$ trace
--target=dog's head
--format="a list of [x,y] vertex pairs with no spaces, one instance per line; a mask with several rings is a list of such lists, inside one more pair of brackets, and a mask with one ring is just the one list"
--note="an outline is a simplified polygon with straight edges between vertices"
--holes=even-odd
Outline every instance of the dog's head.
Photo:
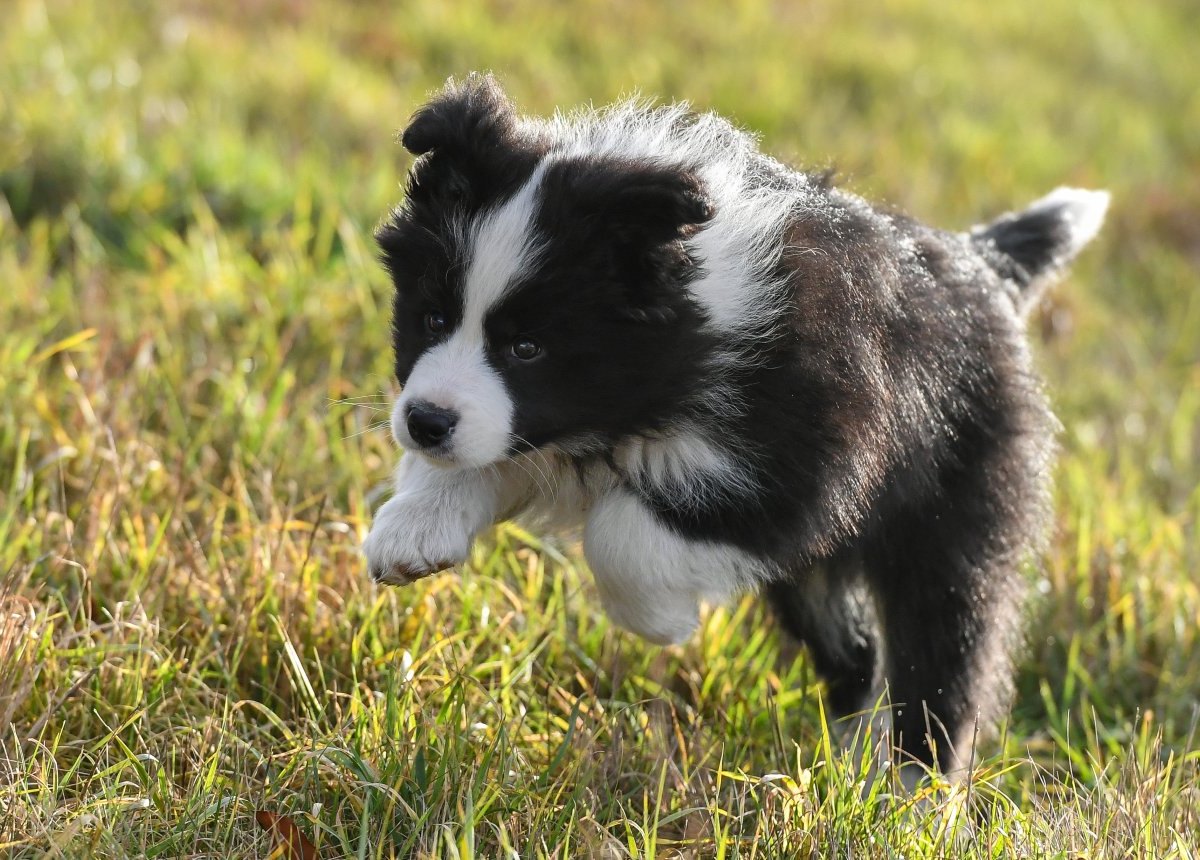
[[474,76],[448,88],[416,113],[401,141],[417,158],[409,174],[405,201],[376,232],[383,260],[395,283],[393,322],[396,374],[403,388],[392,415],[393,434],[403,446],[449,466],[483,466],[528,449],[557,445],[578,450],[651,428],[677,404],[680,374],[696,373],[705,344],[703,313],[685,289],[699,267],[685,240],[714,215],[697,175],[685,166],[585,151],[555,139],[552,126],[521,119],[492,77]]

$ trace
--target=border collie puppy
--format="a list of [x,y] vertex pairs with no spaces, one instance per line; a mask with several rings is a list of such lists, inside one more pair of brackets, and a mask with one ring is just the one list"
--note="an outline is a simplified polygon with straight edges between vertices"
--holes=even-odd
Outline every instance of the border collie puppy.
[[415,114],[401,141],[416,156],[403,202],[376,232],[384,263],[394,281],[394,369],[403,389],[392,414],[392,433],[405,449],[391,499],[380,508],[364,547],[375,580],[402,585],[464,561],[475,537],[499,520],[518,516],[555,526],[578,526],[604,609],[615,623],[656,643],[682,642],[697,628],[699,604],[761,589],[786,630],[807,645],[838,715],[869,712],[882,702],[875,726],[898,758],[951,772],[966,766],[974,728],[1005,704],[1021,610],[1019,565],[1036,554],[1045,525],[1055,423],[1031,364],[1024,318],[1043,288],[1100,229],[1109,195],[1061,187],[1024,210],[963,233],[937,230],[832,187],[824,176],[795,171],[758,152],[753,138],[715,115],[632,102],[541,120],[519,116],[491,76],[473,76],[448,86]]

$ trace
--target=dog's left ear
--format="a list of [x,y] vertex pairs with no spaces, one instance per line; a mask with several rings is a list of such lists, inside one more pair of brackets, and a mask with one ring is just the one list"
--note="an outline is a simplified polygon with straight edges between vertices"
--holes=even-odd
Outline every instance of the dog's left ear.
[[626,173],[624,186],[603,203],[604,213],[632,237],[652,245],[671,242],[691,235],[715,216],[715,209],[706,196],[701,182],[693,172],[678,168],[640,167]]
[[516,134],[517,119],[513,106],[493,76],[473,73],[460,83],[450,79],[441,93],[416,112],[401,138],[402,145],[416,156],[431,152],[444,153],[454,160],[478,158],[497,147],[512,141]]
[[707,197],[702,183],[694,171],[685,167],[599,160],[573,165],[561,174],[561,181],[568,186],[570,204],[587,217],[599,219],[610,233],[622,239],[625,244],[648,249],[690,236],[715,216],[715,209]]
[[[597,224],[616,248],[615,258],[624,271],[627,316],[645,322],[669,322],[677,317],[679,309],[688,301],[685,286],[699,270],[684,241],[715,216],[715,208],[707,196],[702,182],[693,170],[680,166],[669,166],[609,160],[578,163],[559,175],[570,191],[563,196],[564,203],[577,211],[563,216],[580,215]],[[554,195],[548,191],[543,199],[553,199]]]

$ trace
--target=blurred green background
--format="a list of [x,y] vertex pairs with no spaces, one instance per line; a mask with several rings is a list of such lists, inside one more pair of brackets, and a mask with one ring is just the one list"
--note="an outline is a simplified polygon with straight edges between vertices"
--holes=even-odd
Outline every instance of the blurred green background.
[[569,544],[546,544],[511,527],[482,543],[466,570],[398,593],[366,584],[356,548],[396,454],[379,424],[392,386],[387,328],[388,284],[375,262],[370,229],[398,197],[407,159],[393,136],[446,76],[492,69],[522,110],[537,114],[636,93],[719,111],[760,134],[765,150],[800,165],[837,168],[842,185],[944,227],[965,227],[1067,184],[1113,191],[1107,227],[1037,314],[1030,329],[1063,425],[1052,552],[1028,573],[1034,590],[1017,703],[1001,740],[980,749],[987,815],[963,856],[1196,856],[1196,726],[1200,705],[1200,539],[1200,66],[1194,57],[1200,7],[1192,0],[1154,2],[680,2],[487,0],[401,3],[8,0],[0,24],[0,602],[0,850],[106,856],[268,855],[272,843],[253,823],[256,808],[292,812],[328,856],[823,856],[945,856],[951,792],[907,819],[881,799],[858,800],[854,771],[825,755],[817,682],[804,661],[790,661],[753,601],[712,613],[694,644],[658,652],[607,627]]

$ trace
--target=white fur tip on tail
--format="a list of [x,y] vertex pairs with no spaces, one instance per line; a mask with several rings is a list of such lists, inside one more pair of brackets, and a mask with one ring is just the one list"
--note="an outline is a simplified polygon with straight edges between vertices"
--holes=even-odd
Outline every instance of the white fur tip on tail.
[[1031,213],[1055,209],[1060,211],[1062,220],[1069,234],[1063,256],[1067,259],[1073,258],[1081,249],[1097,235],[1103,224],[1111,199],[1110,192],[1102,190],[1090,190],[1067,187],[1060,187],[1033,203],[1026,211]]

